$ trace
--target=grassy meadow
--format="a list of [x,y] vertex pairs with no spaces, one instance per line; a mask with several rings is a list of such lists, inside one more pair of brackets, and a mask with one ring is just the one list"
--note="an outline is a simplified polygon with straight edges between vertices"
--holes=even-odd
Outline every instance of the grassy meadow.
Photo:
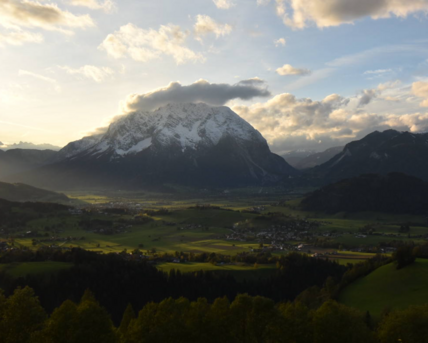
[[357,280],[345,288],[340,295],[339,301],[350,307],[354,307],[362,311],[369,311],[373,317],[378,318],[385,309],[404,309],[411,305],[420,305],[428,302],[428,260],[424,259],[417,259],[415,263],[398,270],[394,264],[388,264],[378,269],[366,276]]

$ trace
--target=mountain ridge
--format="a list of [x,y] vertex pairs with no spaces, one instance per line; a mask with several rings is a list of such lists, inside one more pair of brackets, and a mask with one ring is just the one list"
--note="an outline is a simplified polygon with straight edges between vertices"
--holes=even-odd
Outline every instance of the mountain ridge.
[[35,175],[21,175],[12,180],[51,188],[66,183],[76,186],[89,186],[140,187],[150,184],[176,183],[199,186],[238,186],[271,184],[299,173],[280,157],[271,152],[264,137],[247,122],[226,106],[212,107],[202,103],[168,104],[152,112],[144,111],[136,112],[120,117],[112,123],[104,134],[86,137],[81,140],[70,143],[55,155],[54,163],[40,168]]

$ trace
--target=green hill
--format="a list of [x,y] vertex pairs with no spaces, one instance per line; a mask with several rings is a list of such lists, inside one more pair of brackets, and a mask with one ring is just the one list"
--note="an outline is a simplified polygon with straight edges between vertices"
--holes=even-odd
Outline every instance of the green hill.
[[0,198],[10,201],[21,202],[37,201],[38,202],[50,202],[69,203],[70,199],[66,195],[46,190],[23,184],[17,183],[16,184],[0,182]]
[[362,311],[370,311],[372,316],[378,317],[385,308],[396,309],[404,309],[411,305],[420,305],[428,302],[428,259],[417,259],[415,263],[397,271],[395,264],[388,264],[376,270],[367,276],[356,281],[344,289],[340,295],[339,301],[348,306],[354,307]]

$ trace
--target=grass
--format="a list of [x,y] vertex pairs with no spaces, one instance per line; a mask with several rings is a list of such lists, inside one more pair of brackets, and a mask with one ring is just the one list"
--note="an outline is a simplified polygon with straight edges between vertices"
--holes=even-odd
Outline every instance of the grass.
[[241,280],[245,279],[249,280],[268,277],[273,274],[276,270],[276,265],[260,265],[256,268],[252,265],[239,264],[237,265],[215,265],[208,263],[187,262],[185,263],[166,263],[158,264],[157,268],[165,272],[169,272],[173,269],[178,270],[183,273],[195,272],[203,270],[206,271],[212,271],[218,273],[226,273],[230,274],[236,278],[237,280]]
[[44,274],[52,274],[64,269],[70,268],[74,264],[70,263],[60,262],[55,262],[49,261],[47,262],[26,262],[20,263],[0,264],[0,271],[3,271],[15,278],[24,277],[27,275]]
[[357,280],[343,290],[338,300],[348,306],[354,307],[362,311],[369,311],[373,317],[378,318],[384,309],[388,308],[393,309],[403,309],[411,305],[415,305],[428,303],[428,260],[424,259],[417,259],[415,263],[399,270],[396,269],[394,264],[389,264],[378,269],[365,277]]

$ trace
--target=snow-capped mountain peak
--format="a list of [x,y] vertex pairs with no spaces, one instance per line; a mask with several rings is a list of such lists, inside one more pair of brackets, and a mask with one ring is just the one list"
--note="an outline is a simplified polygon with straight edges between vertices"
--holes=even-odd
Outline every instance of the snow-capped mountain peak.
[[179,149],[183,152],[187,150],[196,150],[202,147],[209,147],[217,145],[221,138],[225,136],[230,136],[243,141],[256,141],[266,143],[262,135],[248,123],[227,107],[212,107],[202,103],[187,103],[183,104],[170,104],[153,111],[142,111],[129,114],[118,119],[110,125],[106,133],[101,135],[86,137],[81,140],[71,143],[62,151],[62,158],[71,158],[83,152],[93,155],[108,152],[114,159],[138,153],[153,146],[160,147],[172,146]]

